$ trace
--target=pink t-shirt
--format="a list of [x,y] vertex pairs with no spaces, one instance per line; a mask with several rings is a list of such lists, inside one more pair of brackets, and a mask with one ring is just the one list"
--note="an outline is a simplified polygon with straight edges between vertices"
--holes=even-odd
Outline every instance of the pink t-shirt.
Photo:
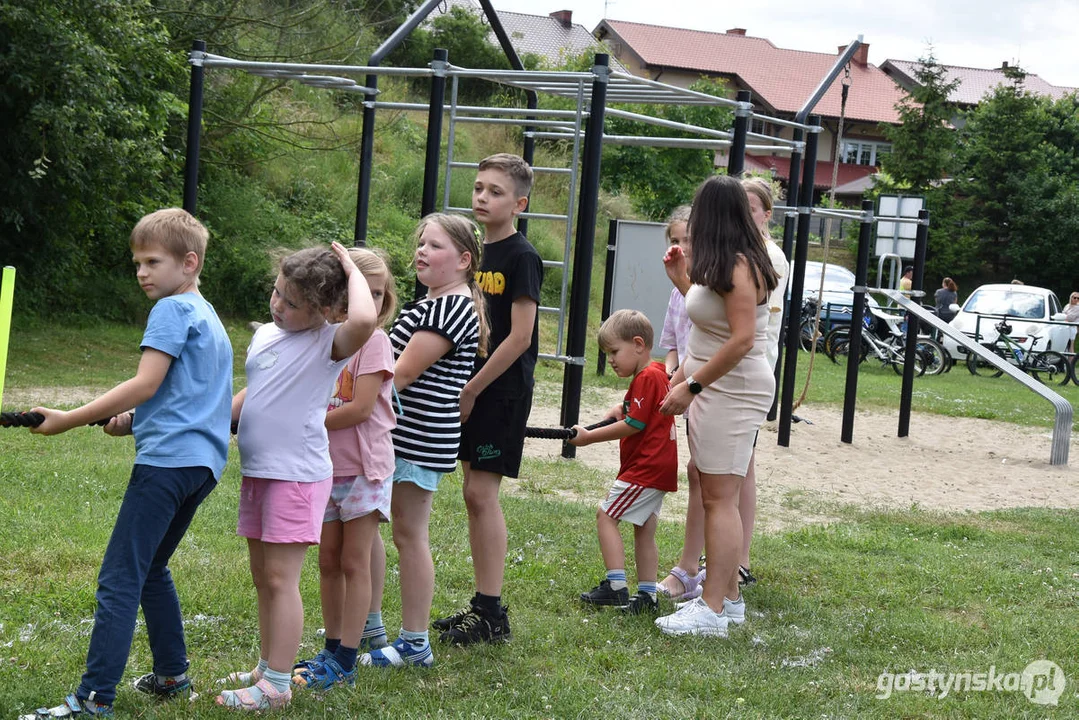
[[391,431],[397,424],[392,402],[393,373],[394,363],[391,344],[387,334],[379,328],[349,361],[339,377],[330,402],[329,413],[354,400],[354,379],[364,375],[380,373],[383,377],[373,411],[366,421],[350,427],[329,431],[329,447],[335,477],[362,476],[371,481],[381,481],[391,477],[395,464]]
[[260,327],[252,338],[246,362],[247,392],[240,416],[237,440],[240,452],[242,474],[247,477],[302,482],[318,482],[333,476],[333,468],[330,459],[325,421],[326,410],[337,378],[348,359],[335,362],[330,358],[337,325],[324,324],[317,328],[298,332],[287,332],[270,323]]

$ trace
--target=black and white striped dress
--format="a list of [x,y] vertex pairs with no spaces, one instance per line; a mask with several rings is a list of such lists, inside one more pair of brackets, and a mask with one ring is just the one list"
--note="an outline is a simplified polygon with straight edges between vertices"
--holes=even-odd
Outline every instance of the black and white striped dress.
[[397,418],[397,427],[391,432],[396,457],[438,472],[451,472],[455,469],[461,433],[459,400],[461,391],[471,376],[478,346],[479,330],[478,318],[471,297],[453,294],[430,299],[426,298],[405,305],[392,327],[390,335],[395,361],[400,357],[413,334],[420,331],[430,331],[447,338],[452,344],[451,350],[429,367],[410,385],[399,392],[403,415]]

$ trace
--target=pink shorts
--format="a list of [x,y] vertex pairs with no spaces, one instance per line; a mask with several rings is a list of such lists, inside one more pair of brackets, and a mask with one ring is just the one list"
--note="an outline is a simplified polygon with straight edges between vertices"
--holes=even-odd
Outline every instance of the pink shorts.
[[316,544],[320,541],[323,515],[332,489],[332,478],[311,483],[246,477],[242,478],[237,532],[240,536],[269,543],[290,544],[295,543]]
[[372,481],[362,476],[334,476],[331,494],[323,516],[323,522],[341,521],[348,522],[378,511],[380,521],[389,521],[392,483],[389,479]]

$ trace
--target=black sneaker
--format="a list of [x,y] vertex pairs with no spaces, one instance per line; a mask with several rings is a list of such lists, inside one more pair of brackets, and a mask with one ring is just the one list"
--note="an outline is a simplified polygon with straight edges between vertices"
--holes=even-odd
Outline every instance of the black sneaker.
[[739,586],[748,586],[757,582],[756,578],[752,575],[748,569],[740,565],[738,570],[739,576]]
[[473,611],[475,597],[469,603],[447,616],[436,620],[432,623],[432,627],[436,630],[442,632],[447,631],[456,626],[467,616]]
[[439,637],[440,641],[462,646],[483,642],[490,643],[506,642],[512,639],[506,606],[500,606],[494,613],[475,606],[461,618],[456,624],[445,631]]
[[151,672],[136,679],[133,683],[133,687],[138,691],[155,697],[160,700],[186,699],[193,700],[199,696],[193,690],[190,678],[185,678],[178,682],[169,681],[164,684],[158,682],[155,673]]
[[603,579],[598,586],[587,592],[581,593],[580,598],[583,602],[598,606],[626,606],[629,602],[629,592],[627,586],[617,590],[612,590],[610,580]]
[[643,591],[639,591],[635,595],[631,597],[628,603],[620,608],[623,613],[633,615],[649,613],[654,614],[658,613],[659,606],[657,599],[648,593]]

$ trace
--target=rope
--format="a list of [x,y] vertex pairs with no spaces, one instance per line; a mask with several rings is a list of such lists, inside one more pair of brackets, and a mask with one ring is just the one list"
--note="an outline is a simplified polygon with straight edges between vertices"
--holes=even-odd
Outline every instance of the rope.
[[[806,379],[799,398],[793,404],[792,411],[798,409],[806,398],[810,386],[820,332],[820,319],[824,304],[822,300],[830,243],[832,217],[826,217],[824,228],[822,265],[818,290],[818,299],[811,342],[809,363]],[[840,155],[843,141],[846,108],[851,80],[850,64],[848,61],[842,82],[841,101],[841,111],[838,126],[830,187],[829,204],[834,207]]]
[[[572,428],[547,428],[525,427],[525,437],[544,439],[565,440],[574,438],[577,432]],[[614,418],[607,418],[593,425],[586,426],[586,430],[593,430],[613,424],[617,420]]]
[[[28,411],[26,412],[4,412],[0,413],[0,427],[37,427],[43,423],[45,419],[44,414]],[[104,426],[113,418],[109,418],[88,423],[88,425]]]

